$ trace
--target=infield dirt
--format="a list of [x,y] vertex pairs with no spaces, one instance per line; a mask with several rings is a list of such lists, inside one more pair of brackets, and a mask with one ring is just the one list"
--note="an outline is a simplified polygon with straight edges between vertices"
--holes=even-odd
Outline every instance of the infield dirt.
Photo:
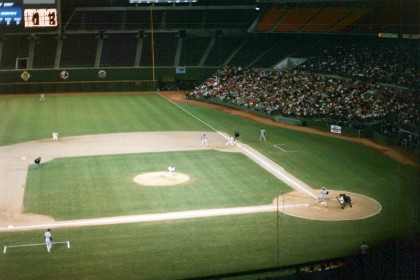
[[[0,147],[0,174],[3,179],[0,183],[0,192],[4,195],[0,196],[0,231],[11,230],[18,230],[19,226],[32,225],[37,225],[41,228],[48,224],[51,228],[58,224],[65,226],[63,222],[56,222],[50,217],[22,212],[23,208],[23,198],[28,165],[32,163],[32,159],[42,154],[43,163],[56,157],[69,157],[108,154],[124,154],[133,153],[214,149],[227,152],[241,152],[249,156],[245,150],[251,150],[258,155],[256,151],[241,142],[232,147],[225,146],[226,138],[222,134],[208,131],[209,147],[200,146],[200,140],[201,132],[145,132],[136,133],[108,134],[63,138],[58,141],[47,140],[35,141]],[[379,213],[382,206],[375,200],[365,196],[340,190],[332,190],[328,198],[328,208],[321,204],[313,205],[318,191],[299,181],[301,187],[291,186],[295,191],[283,195],[278,198],[272,198],[274,207],[268,207],[268,211],[279,210],[286,214],[302,218],[333,221],[342,220],[363,219]],[[294,127],[281,124],[237,110],[215,105],[188,100],[185,100],[185,92],[165,92],[164,95],[174,101],[196,103],[203,106],[208,106],[250,119],[261,122],[293,129],[297,129],[333,137],[337,137],[369,146],[402,163],[417,166],[402,154],[388,147],[382,146],[365,139],[340,136],[304,127]],[[265,169],[269,166],[270,172],[277,176],[293,176],[271,161],[263,163],[253,160]],[[353,198],[353,207],[341,209],[335,197],[343,191]],[[159,187],[172,185],[167,183],[162,183],[162,178],[158,178],[160,182],[156,183]],[[108,223],[119,223],[117,218]],[[210,210],[208,216],[212,215]],[[85,222],[85,226],[90,224]]]

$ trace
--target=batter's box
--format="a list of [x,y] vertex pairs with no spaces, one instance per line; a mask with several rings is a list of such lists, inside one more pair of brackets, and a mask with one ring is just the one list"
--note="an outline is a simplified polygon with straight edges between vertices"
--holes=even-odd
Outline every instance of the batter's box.
[[286,153],[292,153],[297,152],[299,151],[293,150],[292,150],[289,144],[273,144],[273,146],[282,151]]

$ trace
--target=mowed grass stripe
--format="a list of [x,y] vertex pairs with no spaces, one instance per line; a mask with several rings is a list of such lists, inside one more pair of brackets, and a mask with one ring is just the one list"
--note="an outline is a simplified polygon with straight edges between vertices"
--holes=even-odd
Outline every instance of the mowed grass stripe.
[[47,101],[41,102],[34,96],[23,96],[12,98],[0,98],[1,117],[0,122],[0,145],[4,145],[32,140],[50,138],[53,131],[59,132],[60,137],[93,134],[144,131],[174,131],[185,130],[189,131],[206,130],[207,127],[158,95],[154,94],[131,95],[87,95],[52,95],[47,97]]

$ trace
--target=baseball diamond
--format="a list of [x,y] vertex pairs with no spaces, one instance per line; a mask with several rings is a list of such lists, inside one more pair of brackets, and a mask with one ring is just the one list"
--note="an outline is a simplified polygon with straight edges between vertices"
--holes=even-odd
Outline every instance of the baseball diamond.
[[415,279],[417,274],[419,243],[418,197],[420,158],[419,1],[253,0],[82,0],[9,0],[0,2],[0,244],[4,251],[0,257],[1,279],[16,280],[37,279],[246,280],[336,279],[345,280],[386,279]]
[[[52,228],[55,235],[72,241],[72,252],[81,249],[77,244],[83,240],[70,233],[72,229],[93,232],[101,228],[134,227],[183,224],[192,226],[188,234],[192,239],[198,225],[207,231],[213,230],[207,224],[228,219],[234,221],[252,221],[249,228],[259,229],[251,225],[262,221],[259,227],[272,234],[259,234],[262,243],[266,237],[275,248],[276,234],[272,235],[275,227],[282,247],[289,246],[287,241],[299,236],[295,231],[302,227],[317,228],[317,222],[323,235],[337,236],[333,229],[337,223],[351,234],[352,223],[371,224],[389,215],[389,205],[381,194],[367,195],[368,191],[362,187],[355,187],[351,180],[334,184],[335,178],[328,172],[321,174],[323,178],[314,184],[312,172],[305,172],[287,165],[288,161],[293,161],[304,155],[306,160],[310,160],[307,154],[315,151],[299,143],[299,138],[315,136],[292,134],[294,153],[285,153],[270,143],[292,143],[284,138],[289,132],[299,129],[296,133],[312,132],[333,137],[328,139],[360,140],[324,133],[306,128],[288,126],[226,108],[182,99],[184,92],[167,92],[162,95],[150,94],[138,95],[109,95],[113,103],[134,98],[139,101],[154,100],[158,106],[167,106],[165,110],[171,110],[175,119],[179,113],[187,124],[189,118],[202,126],[192,131],[179,130],[169,131],[142,131],[90,134],[71,136],[60,130],[61,137],[55,142],[48,135],[42,139],[0,146],[0,165],[3,179],[0,183],[0,190],[8,196],[0,196],[0,230],[5,237],[3,246],[19,246],[6,254],[9,258],[20,252],[37,252],[38,248],[25,245],[39,243],[29,239],[17,241],[14,235],[27,234]],[[243,127],[239,123],[231,126],[241,130],[241,139],[235,140],[232,146],[226,144],[226,139],[232,132],[212,121],[211,117],[203,117],[202,111],[208,110],[218,118],[239,118],[247,123]],[[75,98],[94,105],[101,96],[56,95],[49,98],[42,106]],[[106,215],[106,210],[118,205],[124,196],[133,196],[124,203],[133,204],[132,210],[114,211],[117,215]],[[326,197],[328,208],[321,204],[313,205],[321,187],[320,181],[328,186],[329,193]],[[407,160],[394,150],[366,141],[365,145],[370,145],[391,157],[403,161]],[[342,209],[337,197],[342,192],[352,197],[353,207]],[[92,178],[88,169],[94,166],[111,172],[110,176],[117,178],[108,184],[109,176],[100,172]],[[262,122],[268,132],[267,143],[257,141]],[[76,201],[79,194],[95,201],[84,206]],[[102,202],[102,192],[114,194],[109,204]],[[51,209],[41,207],[51,191],[57,194],[51,194]],[[208,146],[200,144],[204,130],[208,139]],[[31,159],[39,157],[43,158],[39,166],[34,164]],[[219,173],[229,177],[234,172],[240,172],[232,178],[218,178]],[[173,165],[177,170],[169,175],[166,168]],[[280,129],[276,140],[271,139],[275,129]],[[51,254],[56,254],[60,247],[52,247]],[[105,204],[102,210],[94,208],[96,204]],[[269,153],[260,149],[256,143],[268,149]],[[272,248],[267,250],[267,261],[270,257]],[[255,127],[251,132],[246,131],[249,125]],[[232,233],[232,242],[237,239],[237,234]],[[280,214],[277,227],[274,217]],[[92,244],[90,250],[101,250]],[[233,192],[222,185],[228,183]],[[45,190],[43,186],[48,186],[53,189]],[[175,239],[180,233],[173,232]],[[66,218],[66,212],[73,213]],[[328,233],[324,232],[324,228],[329,228]],[[182,194],[178,199],[174,194]],[[228,230],[224,224],[222,231]],[[306,243],[310,239],[298,241]],[[57,195],[62,191],[64,196]],[[360,183],[356,175],[355,180]]]
[[[51,218],[22,213],[20,210],[23,206],[23,188],[15,188],[16,184],[24,186],[29,162],[24,160],[13,160],[17,149],[28,158],[34,157],[33,146],[37,145],[37,153],[43,154],[44,162],[57,157],[69,157],[90,155],[136,153],[178,151],[200,149],[195,140],[200,138],[200,134],[195,132],[158,132],[154,133],[129,133],[72,137],[61,139],[59,146],[47,141],[32,142],[17,144],[12,146],[0,147],[0,151],[3,155],[2,162],[15,162],[2,170],[7,173],[16,175],[8,176],[8,180],[2,184],[2,189],[12,196],[2,196],[0,209],[8,209],[8,211],[0,211],[0,231],[11,231],[21,229],[34,228],[33,224],[38,224],[37,228],[54,227],[55,223]],[[282,197],[276,199],[272,204],[281,203],[280,208],[284,213],[304,218],[327,220],[347,220],[365,218],[380,213],[381,205],[370,198],[355,194],[351,194],[356,202],[352,211],[338,211],[339,207],[331,207],[323,212],[312,211],[318,206],[312,206],[316,191],[296,178],[276,164],[245,144],[236,143],[235,152],[241,152],[248,156],[261,166],[295,189],[294,194],[286,194]],[[187,174],[174,173],[173,178],[163,172],[155,172],[137,175],[133,180],[137,183],[152,186],[168,186],[180,184],[189,180]],[[214,139],[213,149],[225,151],[224,139],[218,132],[209,132],[210,137]],[[56,223],[56,227],[72,225],[72,221]],[[290,205],[305,204],[305,207],[287,207]],[[274,212],[277,208],[267,208]],[[22,172],[12,172],[17,169]],[[90,224],[86,221],[84,227]],[[182,214],[177,216],[182,219]],[[284,206],[288,210],[282,210]],[[234,152],[230,148],[229,152]],[[29,219],[32,224],[28,224]],[[331,197],[335,197],[332,193]]]

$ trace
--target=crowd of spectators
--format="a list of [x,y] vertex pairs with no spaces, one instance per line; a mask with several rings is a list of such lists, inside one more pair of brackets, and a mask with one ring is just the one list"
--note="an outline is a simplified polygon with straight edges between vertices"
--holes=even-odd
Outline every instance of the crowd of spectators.
[[419,86],[418,42],[415,40],[382,40],[365,43],[357,41],[350,42],[346,41],[341,44],[337,45],[325,50],[321,55],[311,57],[299,66],[300,69],[313,72],[332,74],[368,81],[381,82],[410,87]]
[[297,69],[284,71],[244,69],[240,67],[226,66],[219,70],[205,82],[189,93],[189,98],[211,98],[220,102],[232,104],[270,115],[280,115],[285,117],[321,119],[330,119],[343,126],[350,127],[362,123],[380,122],[386,124],[389,131],[394,132],[403,129],[416,134],[418,130],[420,98],[415,91],[382,85],[374,82],[351,79],[341,79],[315,74]]

